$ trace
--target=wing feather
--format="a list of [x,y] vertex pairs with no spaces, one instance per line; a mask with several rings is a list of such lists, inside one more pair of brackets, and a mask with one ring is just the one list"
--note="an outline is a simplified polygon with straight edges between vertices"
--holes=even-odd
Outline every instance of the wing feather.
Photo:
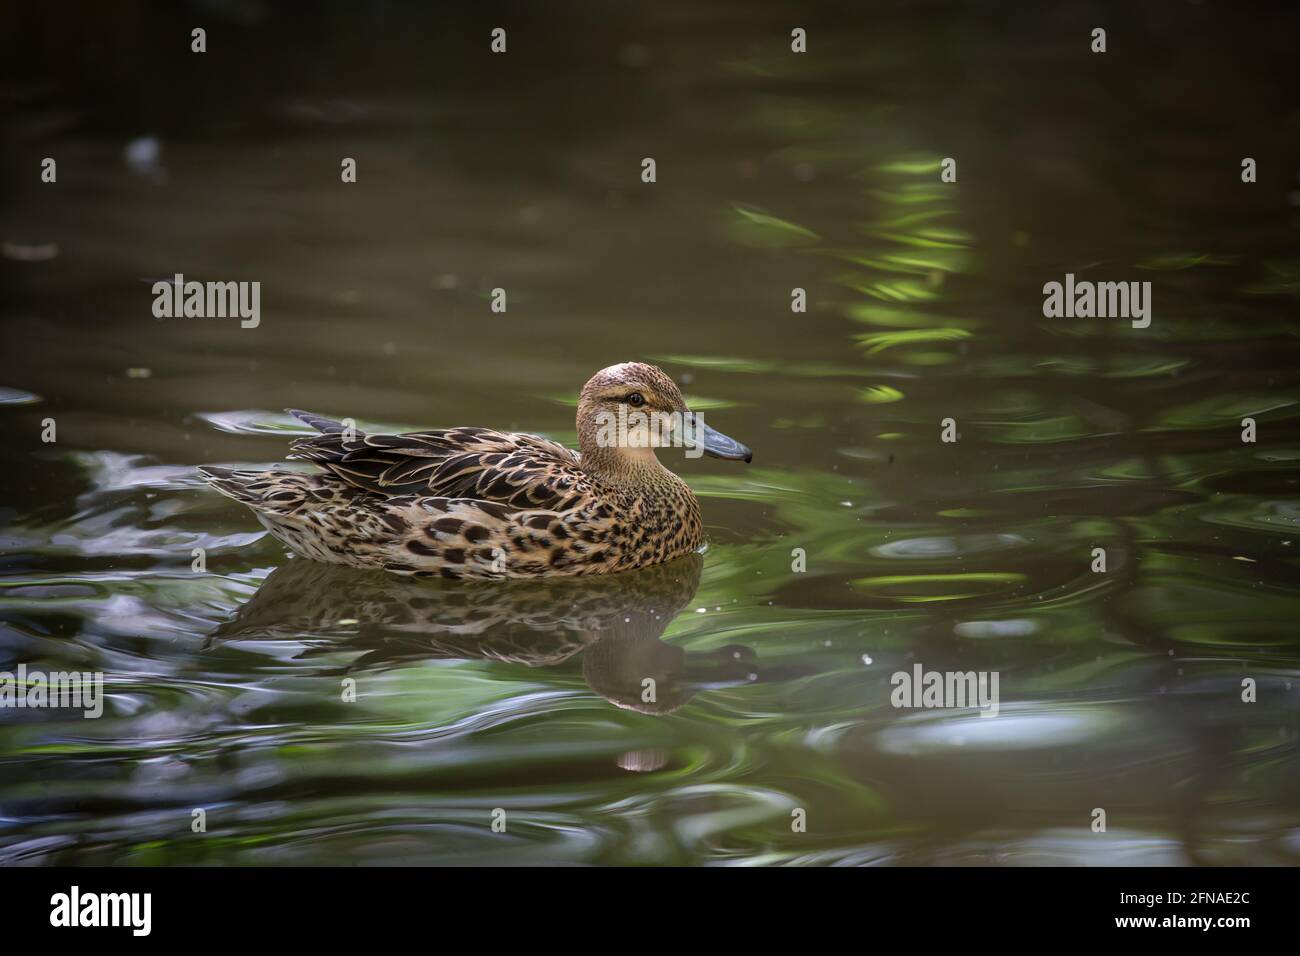
[[416,494],[440,497],[471,498],[523,508],[559,508],[587,487],[588,480],[580,469],[578,453],[540,436],[472,427],[460,427],[393,435],[369,435],[355,429],[351,434],[335,420],[295,410],[297,416],[323,433],[292,442],[290,458],[313,462],[357,488],[388,497]]

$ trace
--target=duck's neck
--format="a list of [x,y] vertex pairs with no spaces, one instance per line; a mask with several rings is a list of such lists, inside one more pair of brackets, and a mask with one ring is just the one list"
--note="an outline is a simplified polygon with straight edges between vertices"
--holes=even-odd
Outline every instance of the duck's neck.
[[663,485],[667,478],[675,476],[660,463],[653,448],[627,448],[605,447],[593,442],[580,445],[582,466],[585,471],[609,483],[623,488],[634,489],[642,487],[648,491]]
[[649,492],[677,478],[657,460],[654,447],[627,447],[612,443],[607,428],[602,426],[599,409],[584,398],[580,400],[576,418],[578,440],[583,470],[611,485],[628,490],[642,490]]

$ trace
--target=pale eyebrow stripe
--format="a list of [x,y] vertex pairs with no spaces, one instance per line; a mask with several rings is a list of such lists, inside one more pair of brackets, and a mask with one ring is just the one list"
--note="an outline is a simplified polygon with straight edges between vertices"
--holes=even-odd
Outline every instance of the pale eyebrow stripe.
[[635,392],[641,393],[645,400],[647,407],[660,410],[669,410],[671,404],[656,392],[645,386],[611,386],[595,393],[594,397],[598,400],[616,398],[621,400],[626,398]]

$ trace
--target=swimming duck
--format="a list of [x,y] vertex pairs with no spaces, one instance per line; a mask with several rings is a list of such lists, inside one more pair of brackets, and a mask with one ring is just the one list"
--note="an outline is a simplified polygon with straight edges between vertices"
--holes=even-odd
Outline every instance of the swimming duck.
[[684,481],[660,464],[654,449],[676,443],[718,458],[751,461],[751,450],[692,416],[676,384],[656,366],[632,361],[602,369],[582,387],[577,410],[578,452],[539,436],[469,426],[396,435],[369,435],[339,421],[296,410],[288,410],[320,433],[291,443],[291,458],[313,462],[325,470],[319,473],[241,471],[207,466],[198,471],[216,490],[249,506],[268,530],[298,555],[320,561],[418,576],[493,578],[608,573],[661,563],[698,550],[704,541],[698,501]]

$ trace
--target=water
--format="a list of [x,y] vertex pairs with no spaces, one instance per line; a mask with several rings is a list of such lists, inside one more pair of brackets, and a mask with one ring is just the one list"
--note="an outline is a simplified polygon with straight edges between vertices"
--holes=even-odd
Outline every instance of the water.
[[[507,57],[487,54],[488,18],[363,4],[299,24],[286,9],[212,4],[207,55],[176,46],[192,20],[151,7],[137,18],[87,12],[71,26],[29,11],[25,37],[71,31],[55,57],[35,42],[10,52],[7,80],[0,432],[0,669],[104,671],[104,717],[53,710],[0,710],[0,862],[29,864],[656,863],[1295,863],[1299,857],[1300,499],[1299,179],[1293,12],[1155,3],[1107,13],[1111,52],[1088,53],[1088,12],[1003,16],[958,3],[802,18],[775,3],[512,14]],[[630,358],[659,362],[715,426],[754,448],[753,465],[667,458],[701,495],[711,543],[702,558],[604,580],[488,585],[421,584],[289,559],[243,508],[203,488],[196,464],[275,462],[299,425],[278,410],[293,405],[393,429],[480,423],[572,440],[575,391],[594,369]],[[262,282],[262,321],[153,318],[149,283],[174,275]],[[1043,283],[1078,278],[1152,282],[1153,324],[1042,317]],[[894,709],[890,675],[914,668],[999,673],[1000,711]],[[788,30],[809,29],[809,54],[788,53]],[[57,186],[36,179],[45,155],[58,157]],[[939,160],[958,158],[958,183],[939,183]],[[342,157],[358,160],[358,183],[339,183]],[[1240,182],[1241,157],[1259,161],[1259,182]],[[792,288],[807,289],[808,313],[790,312]],[[495,287],[509,293],[506,315],[487,309]],[[639,182],[644,156],[657,159],[656,184]],[[57,443],[41,443],[42,419],[56,420]]]

